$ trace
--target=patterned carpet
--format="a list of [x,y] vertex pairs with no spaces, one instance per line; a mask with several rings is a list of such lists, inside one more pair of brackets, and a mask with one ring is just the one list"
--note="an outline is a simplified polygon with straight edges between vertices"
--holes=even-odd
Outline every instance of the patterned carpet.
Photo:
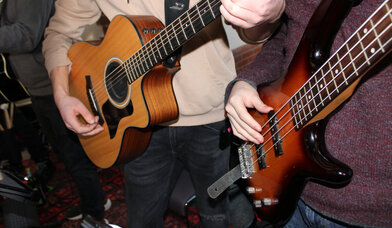
[[[39,207],[39,216],[40,224],[44,227],[53,227],[70,228],[79,227],[80,221],[68,221],[65,217],[67,209],[71,208],[79,203],[80,199],[78,195],[76,187],[69,174],[65,172],[64,164],[61,162],[53,155],[51,159],[56,165],[56,171],[52,179],[48,184],[51,188],[46,194],[46,203]],[[98,170],[101,178],[103,189],[112,202],[112,206],[106,213],[106,217],[110,223],[118,225],[122,227],[126,227],[126,212],[124,190],[123,174],[119,168],[112,168],[108,169]],[[164,228],[177,228],[188,227],[199,227],[199,218],[196,211],[192,208],[189,208],[188,219],[170,210],[166,211]],[[34,165],[31,159],[23,162],[25,166],[31,166],[34,171]],[[4,227],[2,212],[0,214],[0,228]]]

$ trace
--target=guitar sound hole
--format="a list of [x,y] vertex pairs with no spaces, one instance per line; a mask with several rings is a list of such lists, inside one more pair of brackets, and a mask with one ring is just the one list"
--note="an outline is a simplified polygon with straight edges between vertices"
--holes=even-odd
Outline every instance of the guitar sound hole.
[[119,103],[123,102],[127,97],[128,91],[128,85],[127,78],[123,69],[118,62],[113,62],[108,65],[105,76],[105,81],[108,93],[114,102]]

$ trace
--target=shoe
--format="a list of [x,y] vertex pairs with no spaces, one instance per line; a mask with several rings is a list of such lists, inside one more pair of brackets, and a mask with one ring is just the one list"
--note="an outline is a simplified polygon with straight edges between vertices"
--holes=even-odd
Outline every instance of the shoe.
[[41,162],[39,162],[37,164],[37,169],[35,174],[37,179],[39,180],[42,186],[46,186],[48,182],[52,177],[55,171],[55,167],[52,162],[49,159]]
[[[77,206],[70,208],[66,213],[66,218],[69,220],[78,220],[83,218],[81,207],[78,204]],[[108,198],[107,197],[104,206],[104,210],[106,211],[110,209],[112,204],[110,199]]]
[[83,228],[111,228],[111,227],[106,219],[98,220],[89,215],[86,215],[81,222],[80,227]]

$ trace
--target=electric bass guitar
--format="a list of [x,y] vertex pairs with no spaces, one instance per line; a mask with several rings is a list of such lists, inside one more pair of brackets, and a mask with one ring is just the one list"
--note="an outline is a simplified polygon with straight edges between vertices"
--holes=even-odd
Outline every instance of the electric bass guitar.
[[178,115],[178,108],[172,85],[173,73],[179,69],[179,62],[174,63],[174,67],[169,68],[162,64],[171,60],[170,55],[174,52],[204,27],[220,16],[219,6],[221,4],[219,0],[203,0],[188,10],[164,28],[163,24],[153,16],[118,16],[113,19],[102,42],[97,46],[84,42],[75,43],[69,51],[68,55],[72,62],[72,68],[70,74],[70,91],[71,95],[81,100],[90,111],[99,117],[99,123],[105,129],[97,135],[88,137],[79,136],[80,141],[87,155],[94,164],[102,168],[107,168],[119,163],[130,160],[143,153],[149,142],[152,126],[161,123],[175,119]]
[[345,186],[349,183],[353,174],[350,168],[331,156],[326,148],[324,140],[325,121],[329,114],[351,96],[357,85],[364,75],[384,57],[391,52],[392,40],[392,4],[390,0],[385,1],[335,53],[329,57],[329,51],[332,44],[333,38],[345,16],[351,8],[351,0],[323,0],[310,21],[285,76],[266,87],[258,88],[259,95],[263,102],[275,109],[266,115],[259,113],[252,109],[251,114],[263,127],[262,134],[265,140],[262,144],[256,145],[248,142],[241,145],[238,150],[240,164],[223,176],[207,189],[211,198],[216,198],[232,183],[241,178],[247,179],[248,185],[247,189],[252,198],[257,213],[262,220],[266,220],[277,226],[283,226],[288,220],[294,211],[298,200],[305,186],[307,181],[313,181],[329,187],[337,188]]
[[9,64],[6,55],[2,53],[0,53],[0,103],[13,102],[25,99],[29,97],[30,96],[28,91],[27,90],[23,85],[16,77]]

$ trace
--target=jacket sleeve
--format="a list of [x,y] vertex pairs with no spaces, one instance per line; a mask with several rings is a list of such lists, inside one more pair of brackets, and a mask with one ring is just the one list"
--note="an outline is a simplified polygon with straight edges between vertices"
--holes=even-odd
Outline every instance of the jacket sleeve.
[[32,1],[28,0],[12,0],[7,2],[7,4],[3,17],[4,24],[0,28],[0,52],[9,53],[23,53],[32,52],[40,43],[44,33],[45,28],[51,14],[53,1],[51,0],[36,0]]
[[43,44],[43,52],[45,59],[45,65],[49,73],[57,66],[70,66],[71,63],[67,55],[69,49],[74,41],[81,41],[81,36],[86,26],[93,24],[100,18],[101,12],[96,3],[95,0],[57,0],[55,6],[56,11],[50,20],[49,24],[45,32],[45,38]]
[[238,79],[244,79],[254,83],[255,87],[256,86],[263,84],[269,83],[279,78],[284,72],[285,49],[284,45],[286,42],[286,38],[287,24],[283,22],[276,34],[269,41],[264,44],[260,52],[252,63],[238,75]]
[[225,102],[226,104],[232,88],[235,82],[240,81],[245,81],[252,85],[255,88],[260,85],[269,83],[274,81],[278,79],[284,72],[285,48],[283,44],[286,44],[287,25],[286,23],[282,23],[276,32],[269,41],[264,44],[260,52],[249,66],[239,73],[235,79],[229,83],[226,89],[225,96]]

